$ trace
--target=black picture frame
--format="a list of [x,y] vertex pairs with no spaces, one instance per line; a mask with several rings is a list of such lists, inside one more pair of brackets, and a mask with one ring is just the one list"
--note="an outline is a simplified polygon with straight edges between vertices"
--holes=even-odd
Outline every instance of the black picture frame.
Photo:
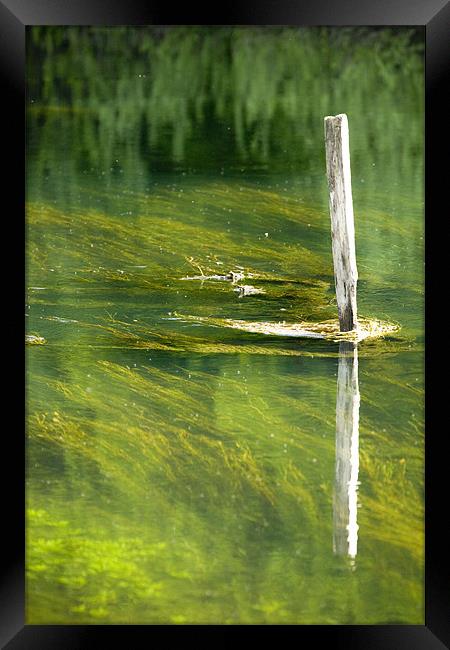
[[[7,303],[14,308],[8,318],[8,341],[16,337],[17,347],[8,344],[14,355],[9,362],[17,371],[18,380],[13,387],[18,400],[11,426],[3,431],[3,465],[11,469],[9,481],[4,491],[3,571],[0,586],[0,642],[9,650],[42,648],[63,650],[107,646],[111,640],[121,646],[135,649],[156,644],[155,626],[33,626],[24,624],[25,573],[24,568],[25,533],[24,514],[24,435],[17,414],[22,411],[24,366],[19,349],[23,350],[23,310],[21,289],[24,285],[24,209],[25,205],[24,166],[25,136],[25,30],[28,25],[171,25],[206,24],[266,25],[393,26],[423,26],[426,38],[425,188],[426,276],[426,441],[425,463],[426,481],[425,625],[327,626],[268,626],[264,633],[284,634],[289,630],[300,647],[310,648],[312,643],[350,650],[355,648],[393,650],[438,649],[450,646],[450,618],[448,574],[449,539],[446,501],[447,487],[446,426],[438,424],[438,407],[446,404],[446,385],[434,379],[430,361],[443,351],[438,346],[438,331],[430,326],[431,307],[442,277],[438,261],[446,258],[430,252],[432,243],[442,237],[442,221],[446,221],[446,174],[448,154],[445,92],[448,88],[448,63],[450,59],[450,4],[445,0],[289,0],[244,2],[227,7],[187,3],[177,10],[169,3],[133,0],[115,3],[109,0],[0,0],[0,59],[3,119],[3,154],[10,176],[4,187],[4,202],[10,203],[3,217],[13,229],[3,247],[13,249],[14,277]],[[184,642],[210,637],[216,631],[226,641],[234,626],[156,626],[166,645],[182,633]],[[254,626],[239,626],[239,635],[248,627],[253,635]]]

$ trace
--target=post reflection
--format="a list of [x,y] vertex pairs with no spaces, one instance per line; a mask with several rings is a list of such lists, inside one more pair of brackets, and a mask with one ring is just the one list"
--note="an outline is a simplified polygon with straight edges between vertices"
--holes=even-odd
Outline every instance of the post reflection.
[[340,342],[339,357],[336,408],[336,454],[333,511],[333,550],[336,555],[346,555],[353,559],[357,556],[358,533],[357,514],[357,498],[359,463],[359,416],[360,398],[358,378],[358,353],[356,344],[349,342]]

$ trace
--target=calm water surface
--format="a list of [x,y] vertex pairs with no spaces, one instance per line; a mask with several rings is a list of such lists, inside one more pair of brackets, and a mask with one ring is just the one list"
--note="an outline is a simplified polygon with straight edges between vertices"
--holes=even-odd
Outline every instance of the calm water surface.
[[[404,32],[361,34],[286,29],[175,29],[166,34],[142,29],[33,28],[28,34],[26,333],[45,338],[45,344],[27,346],[27,623],[276,623],[321,624],[423,623],[423,71],[419,45]],[[363,342],[350,354],[335,342],[264,336],[191,320],[186,316],[280,322],[318,321],[336,318],[323,138],[323,116],[343,112],[349,116],[361,315],[399,323],[399,332],[383,339]],[[181,279],[187,276],[222,274],[242,269],[256,277],[243,281],[265,292],[242,297],[229,281]]]

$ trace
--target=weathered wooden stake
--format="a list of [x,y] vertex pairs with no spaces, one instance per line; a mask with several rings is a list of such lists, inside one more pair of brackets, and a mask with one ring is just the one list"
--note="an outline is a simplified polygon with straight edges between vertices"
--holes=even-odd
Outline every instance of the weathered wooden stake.
[[354,222],[352,197],[348,121],[346,114],[340,114],[335,116],[328,116],[324,118],[327,174],[329,191],[329,199],[331,222],[332,246],[336,293],[339,321],[341,331],[350,331],[357,328],[357,305],[356,294],[358,277],[356,262]]

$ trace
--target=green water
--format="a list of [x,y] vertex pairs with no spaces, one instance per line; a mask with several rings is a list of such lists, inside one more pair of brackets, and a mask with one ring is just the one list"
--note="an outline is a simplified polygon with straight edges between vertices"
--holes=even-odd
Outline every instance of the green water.
[[[34,27],[28,31],[26,329],[46,343],[27,346],[27,623],[253,623],[338,624],[423,623],[423,405],[423,66],[420,36],[409,31],[270,28],[83,29]],[[323,116],[343,112],[349,116],[358,270],[359,314],[400,324],[398,333],[361,342],[352,357],[330,341],[251,334],[220,326],[220,319],[279,322],[320,321],[336,318],[323,137]],[[182,280],[187,276],[223,274],[241,269],[260,294],[241,297],[229,280]],[[356,377],[350,390],[344,382],[346,369]]]

